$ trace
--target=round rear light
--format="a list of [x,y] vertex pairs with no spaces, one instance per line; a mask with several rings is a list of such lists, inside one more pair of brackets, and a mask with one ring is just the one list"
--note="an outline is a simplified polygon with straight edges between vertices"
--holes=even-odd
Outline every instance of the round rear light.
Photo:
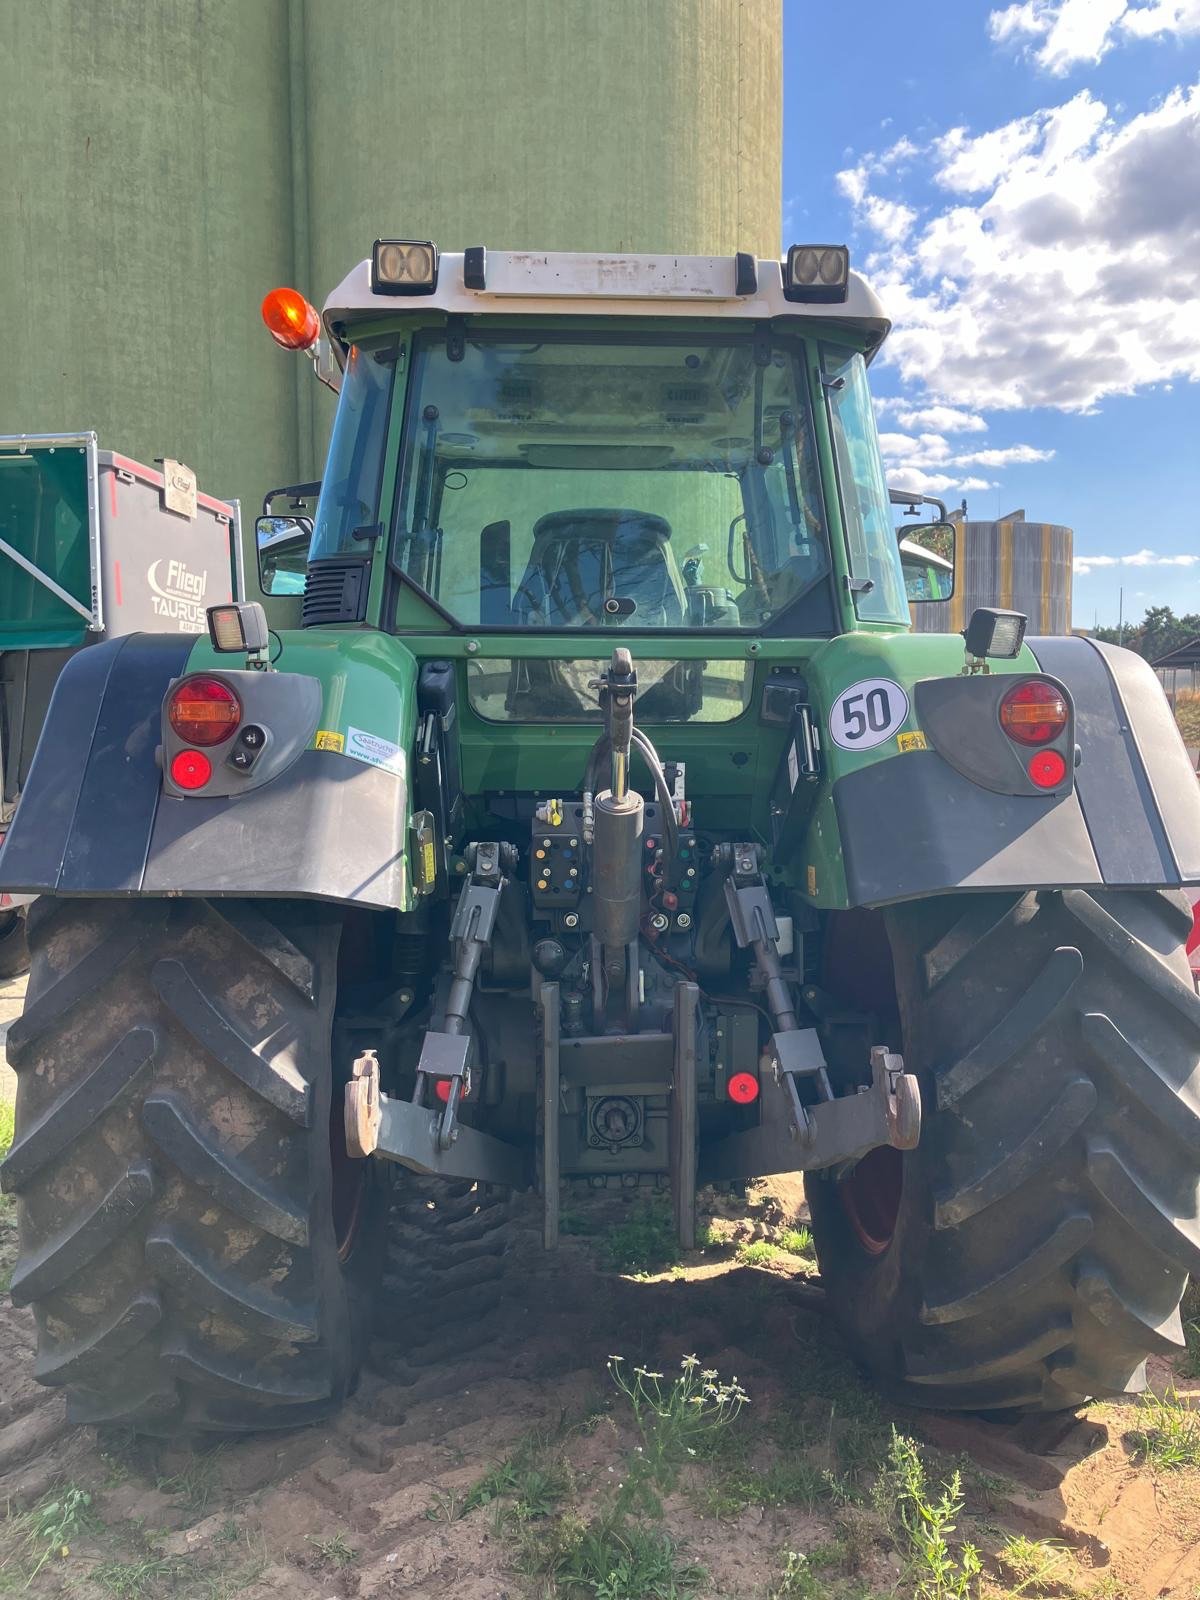
[[1043,750],[1033,755],[1027,765],[1028,776],[1033,783],[1039,787],[1047,790],[1056,788],[1063,782],[1067,774],[1067,763],[1059,751]]
[[727,1093],[730,1099],[740,1105],[752,1104],[759,1096],[759,1083],[757,1077],[751,1072],[743,1071],[732,1074],[727,1082]]
[[221,681],[210,677],[198,676],[184,680],[169,695],[167,703],[168,718],[172,728],[178,737],[189,744],[211,746],[221,743],[233,734],[241,721],[241,705],[233,691]]
[[1029,679],[1021,682],[1007,692],[1000,702],[999,717],[1002,728],[1010,739],[1025,745],[1044,745],[1061,735],[1067,726],[1069,715],[1068,706],[1062,691],[1052,684],[1040,679]]
[[185,750],[177,753],[173,758],[171,764],[171,778],[177,787],[187,790],[194,790],[203,787],[212,776],[212,763],[208,756],[201,751],[195,750]]

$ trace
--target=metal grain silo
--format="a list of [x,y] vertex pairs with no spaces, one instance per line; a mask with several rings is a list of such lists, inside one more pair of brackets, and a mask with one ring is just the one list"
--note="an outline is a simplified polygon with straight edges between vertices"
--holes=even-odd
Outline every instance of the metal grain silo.
[[1071,631],[1073,529],[1062,525],[1026,521],[1023,509],[994,521],[964,521],[956,523],[955,592],[949,601],[922,603],[911,608],[916,632],[960,632],[976,606],[990,606],[1018,610],[1029,616],[1029,634],[1064,635]]

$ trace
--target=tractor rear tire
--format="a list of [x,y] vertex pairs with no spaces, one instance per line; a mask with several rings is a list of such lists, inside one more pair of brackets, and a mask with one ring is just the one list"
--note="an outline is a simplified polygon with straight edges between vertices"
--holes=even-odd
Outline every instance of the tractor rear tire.
[[66,1388],[71,1421],[124,1425],[157,1434],[291,1427],[327,1416],[351,1392],[367,1342],[375,1286],[383,1264],[386,1191],[380,1164],[346,1158],[330,1051],[341,924],[335,911],[310,903],[177,900],[77,901],[41,898],[28,917],[32,967],[24,1014],[11,1026],[7,1050],[19,1078],[15,1138],[0,1178],[17,1197],[21,1253],[12,1281],[13,1300],[34,1307],[38,1336],[35,1377]]
[[874,1151],[850,1174],[820,1174],[808,1183],[814,1235],[831,1309],[857,1357],[895,1399],[918,1406],[1002,1413],[1051,1412],[1144,1388],[1146,1355],[1176,1356],[1185,1348],[1179,1305],[1189,1272],[1200,1276],[1200,1005],[1184,951],[1193,911],[1182,893],[1072,891],[950,897],[898,906],[885,913],[906,1068],[919,1078],[925,1115],[920,1143],[912,1152]]
[[29,970],[30,959],[26,933],[26,917],[23,910],[14,910],[0,917],[0,981],[6,981],[23,974]]

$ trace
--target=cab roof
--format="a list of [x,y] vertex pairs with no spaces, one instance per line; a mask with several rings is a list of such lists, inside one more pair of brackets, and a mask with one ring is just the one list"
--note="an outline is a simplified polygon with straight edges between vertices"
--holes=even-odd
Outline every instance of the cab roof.
[[467,253],[443,253],[439,260],[434,288],[401,296],[372,290],[371,260],[361,261],[326,299],[322,321],[335,349],[350,342],[353,324],[387,314],[439,311],[451,315],[673,317],[763,322],[778,319],[815,320],[859,327],[877,347],[891,327],[878,298],[859,273],[849,270],[844,300],[813,304],[785,297],[782,263],[773,259],[758,259],[752,292],[739,292],[739,278],[746,283],[745,257],[614,254],[486,250],[485,286],[468,288],[464,276],[469,254],[471,281],[479,282],[480,250]]

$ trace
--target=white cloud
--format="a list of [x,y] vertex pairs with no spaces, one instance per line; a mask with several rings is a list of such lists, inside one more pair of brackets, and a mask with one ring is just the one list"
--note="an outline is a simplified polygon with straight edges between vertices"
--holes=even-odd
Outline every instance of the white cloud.
[[1050,0],[1022,0],[989,13],[988,28],[992,40],[999,43],[1017,42],[1026,46],[1039,66],[1060,77],[1082,62],[1096,63],[1125,37],[1148,39],[1171,35],[1182,37],[1200,31],[1200,0]]
[[982,450],[954,457],[955,465],[977,465],[994,469],[1014,464],[1025,464],[1050,460],[1055,454],[1054,449],[1043,449],[1024,444],[1009,447]]
[[[1200,381],[1200,303],[1193,264],[1200,256],[1200,88],[1175,89],[1153,108],[1120,120],[1086,90],[1063,103],[976,136],[956,128],[925,150],[930,176],[957,200],[908,223],[913,207],[875,156],[863,156],[838,178],[871,251],[871,278],[896,326],[882,357],[899,365],[909,409],[896,419],[917,430],[919,414],[941,404],[964,412],[1044,406],[1087,412],[1105,397],[1177,378]],[[897,207],[911,239],[900,239],[894,226]]]
[[892,401],[897,421],[905,428],[928,428],[941,433],[970,432],[981,432],[987,429],[985,418],[949,406],[939,405],[917,408],[908,407],[901,401]]
[[1168,556],[1159,555],[1147,548],[1135,552],[1118,556],[1104,555],[1075,557],[1073,563],[1075,575],[1086,576],[1095,570],[1120,566],[1136,568],[1155,567],[1190,568],[1200,563],[1200,554],[1183,554]]

